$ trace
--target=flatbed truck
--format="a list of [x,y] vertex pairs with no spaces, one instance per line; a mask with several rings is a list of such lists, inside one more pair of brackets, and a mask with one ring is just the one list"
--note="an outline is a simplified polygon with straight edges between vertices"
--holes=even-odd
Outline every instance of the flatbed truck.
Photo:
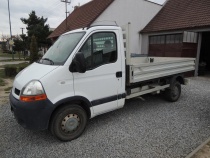
[[178,100],[181,94],[181,85],[186,84],[188,80],[184,78],[184,73],[195,70],[195,58],[189,58],[150,57],[132,57],[129,48],[129,31],[129,27],[109,26],[90,26],[92,27],[82,28],[68,32],[60,36],[59,38],[40,60],[32,64],[20,72],[16,77],[14,81],[10,96],[10,101],[11,109],[14,114],[17,122],[25,128],[35,130],[44,130],[49,129],[54,136],[63,141],[69,141],[78,138],[84,131],[88,120],[98,115],[118,109],[123,108],[126,99],[137,97],[150,93],[158,93],[163,92],[168,100],[174,102]]

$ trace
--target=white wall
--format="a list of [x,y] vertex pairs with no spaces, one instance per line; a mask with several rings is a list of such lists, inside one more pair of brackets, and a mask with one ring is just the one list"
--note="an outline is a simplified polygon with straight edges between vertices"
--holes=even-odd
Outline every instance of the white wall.
[[148,42],[148,38],[142,38],[140,34],[139,35],[139,31],[143,29],[148,23],[158,12],[162,7],[163,6],[159,5],[143,0],[115,0],[95,21],[116,21],[119,26],[123,26],[129,22],[131,22],[130,29],[130,49],[131,53],[145,54],[149,52],[141,52],[146,50],[148,50]]

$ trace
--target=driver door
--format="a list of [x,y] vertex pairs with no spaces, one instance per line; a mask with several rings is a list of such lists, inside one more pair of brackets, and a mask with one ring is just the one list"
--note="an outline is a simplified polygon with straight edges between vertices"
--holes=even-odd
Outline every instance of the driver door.
[[87,71],[84,73],[73,73],[74,81],[74,90],[76,96],[81,96],[86,97],[90,102],[91,100],[94,115],[98,115],[112,110],[117,109],[118,103],[118,90],[121,86],[122,78],[116,76],[116,74],[122,71],[120,58],[118,58],[119,54],[117,46],[117,37],[115,32],[102,31],[104,32],[97,32],[92,34],[86,41],[80,50],[84,55],[86,63]]

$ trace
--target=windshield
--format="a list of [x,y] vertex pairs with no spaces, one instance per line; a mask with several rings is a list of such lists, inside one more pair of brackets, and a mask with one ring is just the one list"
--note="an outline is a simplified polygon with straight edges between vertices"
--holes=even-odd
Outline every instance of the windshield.
[[76,32],[78,33],[73,33],[61,36],[50,48],[42,58],[43,59],[40,59],[39,63],[51,65],[63,65],[68,58],[71,54],[74,49],[84,35],[86,33],[84,32]]

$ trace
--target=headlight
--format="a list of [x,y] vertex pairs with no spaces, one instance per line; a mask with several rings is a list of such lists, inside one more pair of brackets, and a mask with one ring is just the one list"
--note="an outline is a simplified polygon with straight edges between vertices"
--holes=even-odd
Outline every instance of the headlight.
[[32,81],[28,83],[23,89],[21,93],[20,100],[23,101],[28,102],[32,101],[45,100],[47,97],[45,93],[41,83],[38,81]]
[[24,87],[22,93],[22,95],[35,95],[44,94],[44,91],[42,86],[40,82],[38,81],[32,81]]

